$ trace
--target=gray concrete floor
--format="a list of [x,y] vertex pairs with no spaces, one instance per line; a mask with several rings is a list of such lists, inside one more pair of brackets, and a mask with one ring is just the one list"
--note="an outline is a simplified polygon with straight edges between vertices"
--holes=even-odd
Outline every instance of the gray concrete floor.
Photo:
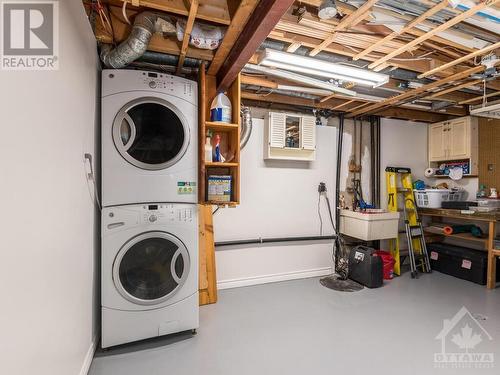
[[[484,287],[435,272],[412,281],[407,274],[386,283],[383,288],[352,293],[337,292],[322,287],[315,278],[220,291],[218,304],[201,307],[200,326],[197,336],[182,334],[126,345],[105,352],[97,351],[89,375],[156,375],[160,374],[191,375],[322,374],[500,374],[500,290],[489,291]],[[435,368],[434,353],[441,350],[440,342],[434,338],[442,329],[444,319],[451,319],[463,305],[473,314],[484,318],[480,322],[493,339],[490,343],[483,337],[488,352],[494,352],[496,367],[492,368],[471,369]]]

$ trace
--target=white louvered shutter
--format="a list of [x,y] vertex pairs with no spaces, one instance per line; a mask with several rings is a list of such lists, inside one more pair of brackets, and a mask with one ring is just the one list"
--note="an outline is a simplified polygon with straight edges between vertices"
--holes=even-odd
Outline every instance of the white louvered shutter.
[[275,113],[270,113],[269,136],[269,143],[270,147],[281,148],[285,148],[285,131],[286,115],[283,113]]
[[306,150],[315,150],[316,142],[316,121],[315,117],[309,116],[302,116],[301,132],[302,144],[302,148]]

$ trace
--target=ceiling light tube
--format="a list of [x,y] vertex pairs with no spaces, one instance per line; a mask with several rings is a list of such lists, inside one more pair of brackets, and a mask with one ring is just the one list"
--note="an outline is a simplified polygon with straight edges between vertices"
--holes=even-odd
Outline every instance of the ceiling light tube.
[[295,82],[301,83],[335,92],[341,93],[345,95],[354,96],[358,94],[354,91],[337,86],[330,83],[313,78],[287,71],[280,70],[258,65],[250,64],[247,63],[245,66],[247,69],[267,74],[273,76],[283,78]]
[[374,72],[369,70],[333,63],[310,57],[270,49],[266,49],[259,55],[259,64],[293,71],[301,73],[308,74],[355,83],[371,87],[376,87],[384,84],[389,81],[389,76],[384,74]]

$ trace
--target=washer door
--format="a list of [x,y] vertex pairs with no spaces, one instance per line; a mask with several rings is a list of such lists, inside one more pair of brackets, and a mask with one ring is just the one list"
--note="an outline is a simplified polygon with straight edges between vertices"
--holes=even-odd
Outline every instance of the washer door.
[[148,232],[135,237],[126,243],[119,251],[113,265],[113,278],[115,286],[122,296],[131,302],[142,305],[149,305],[160,304],[176,293],[185,282],[189,273],[190,261],[188,252],[184,244],[176,237],[165,232]]
[[190,132],[186,120],[176,107],[163,99],[149,97],[135,100],[130,102],[119,111],[114,120],[112,130],[112,135],[115,146],[123,158],[136,167],[148,170],[159,170],[172,166],[180,160],[186,151],[189,144]]

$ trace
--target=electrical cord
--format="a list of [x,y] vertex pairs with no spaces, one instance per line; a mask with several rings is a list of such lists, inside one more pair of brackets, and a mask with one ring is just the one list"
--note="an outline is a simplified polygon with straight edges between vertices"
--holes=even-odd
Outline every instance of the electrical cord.
[[321,192],[319,192],[318,197],[318,202],[317,207],[318,205],[318,214],[320,222],[320,235],[324,234],[323,233],[323,222],[320,209],[321,199]]

